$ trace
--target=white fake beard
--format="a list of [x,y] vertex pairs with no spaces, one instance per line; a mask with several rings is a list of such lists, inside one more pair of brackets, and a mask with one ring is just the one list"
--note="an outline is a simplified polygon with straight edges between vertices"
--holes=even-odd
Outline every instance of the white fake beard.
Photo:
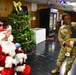
[[13,43],[10,41],[3,41],[1,42],[2,50],[5,54],[8,54],[13,57],[14,55],[15,57],[15,52],[16,48],[14,44],[15,43]]
[[13,35],[10,35],[8,39],[9,41],[13,41]]

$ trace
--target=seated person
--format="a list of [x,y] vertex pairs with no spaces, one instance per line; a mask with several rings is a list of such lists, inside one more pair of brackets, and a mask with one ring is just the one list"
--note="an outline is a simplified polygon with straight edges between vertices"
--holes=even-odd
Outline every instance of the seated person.
[[3,75],[16,75],[17,73],[15,72],[20,72],[20,75],[30,75],[31,73],[31,67],[30,66],[25,64],[27,58],[27,54],[19,47],[21,46],[18,47],[17,43],[13,43],[12,40],[13,42],[13,37],[11,33],[12,31],[11,32],[12,29],[9,25],[8,28],[1,32],[0,33],[0,74]]

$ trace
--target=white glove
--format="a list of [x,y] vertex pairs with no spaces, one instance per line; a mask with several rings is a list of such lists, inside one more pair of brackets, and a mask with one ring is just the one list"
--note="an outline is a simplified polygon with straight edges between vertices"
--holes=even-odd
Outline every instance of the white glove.
[[8,55],[5,61],[5,67],[7,68],[11,68],[13,63],[13,58],[9,56]]

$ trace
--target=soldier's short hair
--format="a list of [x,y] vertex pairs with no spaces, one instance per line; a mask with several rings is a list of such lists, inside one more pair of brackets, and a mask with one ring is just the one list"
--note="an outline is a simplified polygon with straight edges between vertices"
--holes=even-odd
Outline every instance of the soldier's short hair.
[[65,16],[71,16],[67,13],[64,13],[62,16],[62,20],[64,20]]

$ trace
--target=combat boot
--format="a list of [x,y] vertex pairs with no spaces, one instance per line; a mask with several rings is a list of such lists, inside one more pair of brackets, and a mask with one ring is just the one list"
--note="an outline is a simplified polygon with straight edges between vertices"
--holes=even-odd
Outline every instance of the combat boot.
[[55,69],[50,72],[53,74],[55,74],[61,71],[59,69],[57,66]]

